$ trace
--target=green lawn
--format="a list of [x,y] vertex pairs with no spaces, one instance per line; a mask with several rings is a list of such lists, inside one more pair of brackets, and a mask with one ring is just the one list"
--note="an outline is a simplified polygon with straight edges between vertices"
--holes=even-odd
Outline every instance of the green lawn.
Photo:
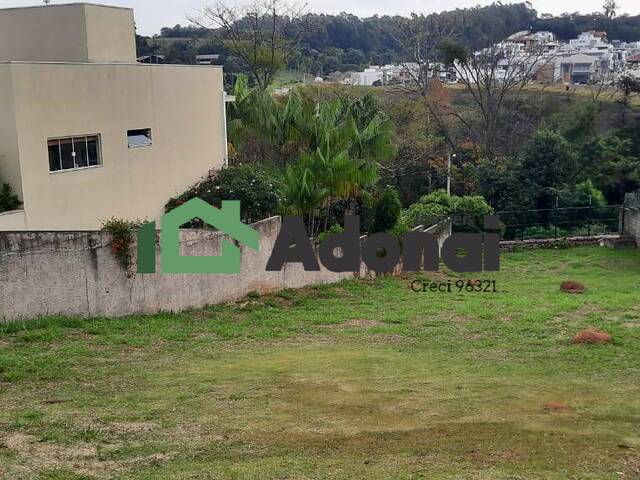
[[[277,73],[270,87],[272,91],[278,88],[287,87],[292,87],[298,85],[303,85],[303,75],[293,70],[282,70]],[[307,75],[308,80],[313,80],[312,76]]]
[[[22,325],[5,326],[0,336],[0,476],[9,479],[350,479],[631,479],[640,477],[640,252],[593,248],[505,253],[502,272],[489,277],[497,280],[498,293],[413,293],[408,286],[413,277],[344,283],[246,300],[237,304],[178,314],[92,320],[49,318]],[[614,336],[612,345],[573,346],[571,338],[589,325],[600,328]],[[558,283],[567,279],[585,282],[589,290],[583,295],[561,294]],[[560,402],[568,408],[559,412],[544,410],[547,402]],[[430,277],[448,280],[444,273]]]

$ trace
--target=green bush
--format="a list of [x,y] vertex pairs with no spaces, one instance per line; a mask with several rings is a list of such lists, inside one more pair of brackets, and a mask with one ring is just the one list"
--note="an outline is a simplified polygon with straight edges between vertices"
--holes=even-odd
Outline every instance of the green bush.
[[18,209],[22,204],[18,198],[17,195],[13,194],[11,186],[7,183],[3,183],[0,189],[0,213],[4,212]]
[[144,222],[140,220],[135,221],[131,221],[115,217],[112,217],[102,222],[101,230],[110,233],[112,237],[111,249],[118,262],[124,270],[128,270],[131,262],[131,247],[133,243],[135,231],[139,229]]
[[388,186],[381,193],[376,203],[374,224],[372,233],[381,232],[386,232],[395,226],[402,210],[402,204],[398,192],[394,187]]
[[343,232],[344,228],[339,224],[334,224],[327,230],[320,233],[317,238],[317,243],[320,244],[324,242],[325,239],[334,234],[338,234]]
[[571,187],[558,190],[557,194],[561,200],[563,205],[574,207],[607,207],[607,202],[602,192],[596,188],[591,180],[587,180]]
[[[169,211],[196,197],[201,199],[219,208],[223,200],[240,200],[242,220],[249,223],[261,220],[279,213],[281,209],[281,197],[282,185],[281,176],[262,166],[253,164],[233,166],[212,173],[191,187],[184,193],[171,199],[164,208]],[[190,227],[197,228],[203,226],[202,222],[197,219],[189,223]]]
[[437,223],[447,217],[451,216],[456,217],[457,229],[476,231],[482,228],[482,223],[484,215],[493,213],[493,209],[488,204],[482,196],[469,196],[461,197],[454,195],[450,196],[443,190],[438,190],[422,197],[407,209],[403,210],[398,223],[405,231],[419,225],[429,226]]

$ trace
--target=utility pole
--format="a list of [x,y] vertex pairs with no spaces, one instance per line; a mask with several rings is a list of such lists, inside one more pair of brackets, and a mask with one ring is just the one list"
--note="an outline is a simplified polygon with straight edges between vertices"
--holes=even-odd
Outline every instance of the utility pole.
[[222,110],[222,120],[224,135],[224,154],[223,167],[226,168],[229,166],[229,146],[228,139],[227,116],[227,104],[236,102],[236,97],[231,95],[227,95],[226,91],[223,90],[222,95],[223,103]]
[[451,178],[452,162],[452,158],[456,159],[456,154],[451,154],[449,151],[447,161],[447,195],[451,197]]

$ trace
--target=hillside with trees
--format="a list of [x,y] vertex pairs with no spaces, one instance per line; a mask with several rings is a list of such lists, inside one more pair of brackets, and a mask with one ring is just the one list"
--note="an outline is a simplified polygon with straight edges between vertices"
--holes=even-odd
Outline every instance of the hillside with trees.
[[[362,18],[344,12],[338,15],[316,14],[299,14],[292,18],[287,29],[287,36],[294,38],[300,37],[300,47],[286,62],[289,68],[314,75],[326,75],[336,71],[360,70],[366,65],[391,63],[403,60],[403,37],[406,31],[420,31],[432,29],[436,25],[449,31],[455,39],[472,50],[483,48],[516,32],[528,29],[552,31],[560,40],[568,40],[587,30],[607,31],[609,38],[630,41],[640,41],[640,16],[615,15],[615,5],[612,10],[587,14],[569,13],[556,17],[538,13],[526,3],[512,4],[495,3],[488,6],[459,9],[425,15],[414,14],[410,17],[390,16],[375,16]],[[155,37],[138,37],[138,55],[163,54],[170,63],[194,63],[197,54],[222,54],[226,60],[226,71],[239,73],[243,67],[234,54],[217,35],[211,35],[219,26],[200,12],[193,15],[193,25],[166,27]],[[236,18],[239,29],[249,29],[248,23],[242,18]]]
[[[408,18],[308,15],[294,5],[273,0],[259,8],[218,5],[201,11],[190,31],[200,35],[185,42],[192,53],[212,48],[226,55],[225,69],[234,73],[229,82],[237,101],[227,111],[231,169],[212,174],[169,202],[168,209],[198,195],[214,204],[225,199],[242,198],[244,220],[251,221],[280,212],[305,216],[309,233],[317,237],[338,229],[345,212],[359,213],[363,232],[373,233],[381,229],[399,233],[439,216],[457,215],[478,216],[491,211],[549,211],[561,206],[602,208],[603,216],[596,218],[600,227],[607,228],[606,206],[621,204],[625,193],[640,188],[640,112],[638,108],[639,82],[625,77],[617,85],[585,90],[580,94],[571,88],[553,91],[531,87],[532,72],[504,74],[500,82],[495,80],[505,56],[491,47],[474,56],[470,52],[532,25],[539,17],[526,4],[482,7]],[[419,73],[407,84],[378,89],[345,86],[337,84],[300,86],[282,94],[271,94],[275,77],[288,67],[318,73],[370,63],[378,55],[386,56],[385,61],[409,61],[421,66],[438,61],[457,71],[459,81],[454,87]],[[545,235],[551,220],[533,215],[520,220],[520,225],[534,225],[535,234]],[[623,26],[629,17],[615,19],[611,4],[602,16]],[[163,38],[174,52],[186,41],[174,38]],[[182,35],[182,27],[174,27],[170,35]],[[528,235],[525,227],[508,235]],[[565,219],[562,224],[570,229],[574,223]]]

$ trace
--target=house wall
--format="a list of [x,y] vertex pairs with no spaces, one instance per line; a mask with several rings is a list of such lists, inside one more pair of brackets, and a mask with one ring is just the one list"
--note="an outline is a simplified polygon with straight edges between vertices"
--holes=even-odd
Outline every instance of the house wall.
[[137,59],[134,16],[133,10],[123,8],[103,7],[91,5],[85,5],[85,11],[88,59],[89,62],[123,62],[135,63]]
[[[9,183],[12,187],[15,194],[22,198],[22,185],[19,162],[17,133],[15,121],[15,110],[13,94],[13,81],[10,69],[0,65],[0,184],[5,183]],[[2,225],[2,220],[0,220],[0,225]]]
[[[127,271],[117,261],[111,249],[112,235],[102,232],[0,232],[0,322],[32,319],[38,316],[58,314],[82,316],[119,316],[138,313],[153,313],[161,311],[178,311],[240,300],[251,292],[267,293],[287,288],[298,288],[314,284],[333,283],[356,276],[368,278],[377,276],[362,263],[359,273],[334,273],[323,268],[318,272],[305,272],[300,264],[287,264],[281,272],[266,272],[266,266],[281,228],[281,217],[275,217],[252,225],[260,235],[260,252],[241,246],[241,272],[235,275],[199,274],[136,274],[135,244],[131,246],[132,263]],[[216,255],[220,253],[221,241],[226,238],[222,233],[205,230],[183,230],[181,234],[181,250],[184,255]],[[428,231],[436,236],[440,245],[452,234],[449,220]],[[156,247],[156,266],[161,266],[161,251]],[[401,273],[401,265],[393,273]]]
[[[122,218],[158,220],[163,212],[163,207],[170,197],[183,191],[210,170],[221,168],[225,159],[222,68],[157,65],[79,64],[32,64],[15,63],[0,65],[0,79],[8,73],[13,77],[13,98],[21,175],[21,187],[28,230],[97,230],[104,219],[114,216]],[[49,172],[47,140],[52,138],[100,134],[102,166],[78,170]],[[127,129],[152,128],[153,146],[138,148],[128,148]],[[7,158],[13,158],[15,152],[8,151]]]
[[21,8],[0,9],[0,62],[7,61],[86,62],[117,62],[132,63],[136,62],[134,14],[130,9],[83,4],[40,6]]

